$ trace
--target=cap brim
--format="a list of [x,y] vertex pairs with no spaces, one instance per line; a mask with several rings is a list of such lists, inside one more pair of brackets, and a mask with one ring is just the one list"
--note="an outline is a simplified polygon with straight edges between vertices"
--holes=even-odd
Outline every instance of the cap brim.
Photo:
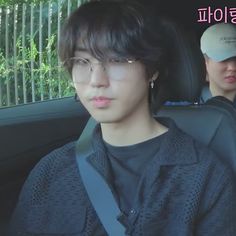
[[218,62],[226,60],[233,57],[236,57],[236,51],[225,51],[221,52],[209,52],[208,51],[207,56],[213,60]]

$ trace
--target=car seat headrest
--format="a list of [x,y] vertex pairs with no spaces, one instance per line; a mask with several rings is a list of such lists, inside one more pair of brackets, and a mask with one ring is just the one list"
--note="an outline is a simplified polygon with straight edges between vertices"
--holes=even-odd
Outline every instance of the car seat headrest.
[[163,22],[164,29],[167,36],[168,44],[170,48],[170,62],[168,70],[167,88],[169,89],[168,101],[180,101],[197,102],[199,99],[202,87],[205,81],[206,71],[204,58],[201,52],[200,47],[195,39],[185,32],[180,26],[169,20],[165,19]]

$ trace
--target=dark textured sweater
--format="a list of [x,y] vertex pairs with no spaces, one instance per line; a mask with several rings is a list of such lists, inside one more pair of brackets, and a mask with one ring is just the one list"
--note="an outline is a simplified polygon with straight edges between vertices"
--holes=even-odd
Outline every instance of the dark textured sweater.
[[[157,154],[147,165],[141,177],[133,203],[132,209],[128,215],[129,226],[128,231],[130,235],[141,236],[189,236],[193,235],[202,236],[236,236],[236,190],[232,175],[231,170],[222,164],[214,154],[178,129],[172,122]],[[62,236],[98,236],[106,234],[89,200],[78,172],[75,156],[75,143],[70,143],[54,151],[41,160],[32,171],[23,188],[11,222],[9,235],[14,236]],[[93,151],[89,158],[90,163],[107,181],[111,181],[111,171],[101,135],[100,126],[95,129],[93,136]]]

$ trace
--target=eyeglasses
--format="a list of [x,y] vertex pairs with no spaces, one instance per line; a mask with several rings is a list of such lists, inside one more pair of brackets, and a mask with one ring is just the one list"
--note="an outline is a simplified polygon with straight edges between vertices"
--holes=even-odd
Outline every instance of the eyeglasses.
[[133,64],[138,60],[136,59],[118,58],[114,58],[103,61],[96,62],[92,62],[88,59],[87,59],[80,57],[73,57],[68,60],[67,60],[65,64],[72,69],[73,76],[73,80],[75,83],[88,82],[90,81],[91,75],[94,70],[94,66],[100,64],[104,70],[111,80],[123,80],[125,77],[125,73],[132,68]]

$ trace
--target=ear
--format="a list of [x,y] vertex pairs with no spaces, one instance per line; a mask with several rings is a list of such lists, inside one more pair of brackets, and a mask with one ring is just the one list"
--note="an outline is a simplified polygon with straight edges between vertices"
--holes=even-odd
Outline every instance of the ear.
[[205,81],[208,82],[209,82],[208,70],[209,62],[209,58],[205,57],[205,61],[206,71],[206,76]]
[[151,78],[150,81],[154,81],[157,80],[158,76],[159,76],[159,72],[158,71],[154,73]]

